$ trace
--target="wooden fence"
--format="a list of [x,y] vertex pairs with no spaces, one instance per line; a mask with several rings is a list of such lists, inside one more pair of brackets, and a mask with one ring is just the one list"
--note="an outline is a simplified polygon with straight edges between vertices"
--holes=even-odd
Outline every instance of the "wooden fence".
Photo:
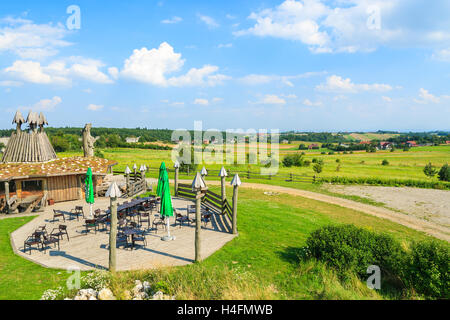
[[[246,171],[240,170],[227,169],[228,176],[231,177],[238,173],[241,179],[250,179],[269,180],[291,182],[305,182],[310,183],[319,182],[320,178],[313,176],[302,175],[290,173],[280,173],[272,175],[263,175],[259,172],[253,172],[249,170]],[[208,170],[208,176],[212,177],[218,177],[220,170],[215,170],[211,169],[213,170]],[[180,172],[180,176],[194,177],[197,172]],[[159,172],[159,168],[152,168],[148,167],[146,172]],[[175,172],[175,169],[169,168],[166,169],[169,174]],[[117,171],[113,171],[113,174],[118,175],[122,175],[125,173]],[[137,172],[135,180],[136,179],[141,176],[140,172]],[[131,174],[130,177],[132,180],[135,174]]]
[[[209,190],[207,190],[201,200],[201,205],[214,213],[227,219],[231,223],[222,223],[227,226],[228,233],[232,233],[231,227],[232,217],[232,209],[228,202],[226,198],[222,203],[222,197],[219,195]],[[191,200],[195,200],[196,196],[196,193],[192,191],[192,186],[188,184],[184,184],[178,183],[178,196],[184,198]]]

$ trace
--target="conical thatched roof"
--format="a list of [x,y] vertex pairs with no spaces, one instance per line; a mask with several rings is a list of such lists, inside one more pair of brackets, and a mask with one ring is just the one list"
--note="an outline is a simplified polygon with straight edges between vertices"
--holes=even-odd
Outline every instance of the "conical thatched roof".
[[2,160],[3,163],[20,163],[41,162],[45,162],[56,159],[56,154],[45,132],[37,132],[36,128],[38,125],[42,126],[48,124],[46,119],[42,112],[40,116],[35,112],[30,111],[26,121],[30,126],[30,131],[28,132],[20,130],[20,125],[25,122],[21,114],[18,110],[13,120],[18,126],[17,131],[12,133],[5,150]]
[[13,118],[12,124],[16,124],[20,125],[24,123],[25,123],[25,119],[24,118],[19,110],[17,110],[15,114],[14,119]]

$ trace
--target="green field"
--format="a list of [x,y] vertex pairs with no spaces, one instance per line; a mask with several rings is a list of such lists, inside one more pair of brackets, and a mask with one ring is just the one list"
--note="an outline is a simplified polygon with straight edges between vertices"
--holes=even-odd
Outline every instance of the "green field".
[[[434,147],[420,147],[412,148],[408,151],[396,150],[395,152],[383,151],[377,151],[376,153],[358,152],[351,154],[346,154],[322,155],[317,152],[306,153],[305,159],[311,160],[315,158],[324,160],[324,169],[320,176],[327,177],[371,177],[391,179],[406,179],[431,180],[423,174],[423,167],[429,162],[438,167],[450,162],[450,146],[436,146]],[[170,167],[172,163],[171,158],[171,151],[131,149],[118,149],[108,149],[102,150],[106,158],[118,161],[118,164],[114,170],[123,171],[127,164],[131,166],[136,162],[138,166],[145,163],[149,167],[157,168],[163,160]],[[312,166],[306,167],[295,167],[285,168],[280,164],[279,173],[290,173],[310,176],[315,175]],[[230,165],[225,164],[225,168],[231,168],[235,170],[246,170],[250,169],[253,172],[259,172],[259,165]],[[221,164],[206,164],[207,169],[220,169]],[[80,155],[80,153],[59,153],[60,157]],[[280,162],[286,154],[284,150],[280,148]],[[382,166],[381,163],[385,159],[389,161],[389,166]],[[340,169],[338,173],[337,166],[336,159],[340,159]]]
[[[168,293],[176,294],[179,299],[370,299],[408,298],[400,292],[384,291],[378,293],[368,289],[363,281],[353,277],[344,282],[340,281],[338,274],[324,264],[314,261],[300,261],[297,252],[303,246],[310,232],[322,226],[332,224],[354,224],[374,231],[387,232],[403,243],[406,248],[412,240],[428,239],[428,236],[389,221],[370,216],[353,210],[309,199],[287,195],[268,196],[259,191],[241,189],[239,196],[239,217],[238,222],[239,236],[201,263],[182,267],[134,272],[120,272],[113,280],[112,289],[119,298],[123,295],[123,290],[133,288],[135,279],[149,280],[151,284],[163,283]],[[0,220],[0,299],[39,299],[44,290],[62,285],[68,275],[63,271],[46,269],[14,255],[8,239],[10,233],[32,218],[12,218]],[[227,192],[232,193],[230,187]]]

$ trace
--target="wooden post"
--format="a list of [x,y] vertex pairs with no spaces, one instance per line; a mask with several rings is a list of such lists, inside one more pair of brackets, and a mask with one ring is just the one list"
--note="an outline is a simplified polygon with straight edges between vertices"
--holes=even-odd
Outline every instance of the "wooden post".
[[174,185],[175,184],[174,186],[175,190],[175,196],[178,196],[178,183],[179,167],[177,166],[175,166]]
[[293,182],[293,175],[294,174],[290,173],[290,181]]
[[201,259],[201,199],[202,195],[200,190],[199,189],[196,193],[196,219],[195,240],[195,261],[200,263]]
[[236,174],[231,182],[231,184],[233,187],[233,193],[232,206],[233,204],[232,213],[232,232],[233,234],[237,234],[237,209],[238,193],[238,189],[241,184],[241,181],[238,175],[239,174]]
[[226,199],[226,190],[225,181],[226,177],[225,176],[221,176],[221,190],[222,202],[223,204]]
[[129,174],[126,174],[126,190],[128,194],[130,190],[129,191],[130,186],[129,188],[130,182],[129,184],[130,176]]
[[10,196],[9,181],[6,181],[4,182],[5,186],[5,195],[6,207],[7,213],[10,213],[9,200],[10,202]]
[[[43,206],[47,206],[48,194],[48,186],[47,179],[43,179],[42,181],[42,185],[44,198],[45,202],[44,200]],[[78,178],[77,180],[77,185],[78,183]],[[77,189],[78,191],[78,188]]]
[[247,178],[250,179],[250,170],[248,170]]
[[117,223],[117,199],[116,197],[112,197],[111,199],[110,197],[110,222],[111,220],[110,227],[109,248],[110,248],[109,253],[109,271],[111,272],[115,272],[116,270],[117,263],[116,262],[116,251]]
[[233,199],[232,203],[233,203],[232,222],[232,232],[233,234],[237,234],[237,210],[238,192],[238,185],[235,185],[233,189]]

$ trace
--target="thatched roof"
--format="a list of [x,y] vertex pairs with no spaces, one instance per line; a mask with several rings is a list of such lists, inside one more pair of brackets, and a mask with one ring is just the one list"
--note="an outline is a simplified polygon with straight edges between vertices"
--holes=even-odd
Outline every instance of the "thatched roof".
[[69,175],[81,175],[86,173],[88,168],[90,167],[94,175],[106,175],[108,168],[118,163],[114,161],[95,157],[91,158],[77,157],[72,157],[70,158],[63,158],[44,163],[31,163],[27,164],[21,163],[10,163],[0,164],[0,181],[22,179],[47,177]]

